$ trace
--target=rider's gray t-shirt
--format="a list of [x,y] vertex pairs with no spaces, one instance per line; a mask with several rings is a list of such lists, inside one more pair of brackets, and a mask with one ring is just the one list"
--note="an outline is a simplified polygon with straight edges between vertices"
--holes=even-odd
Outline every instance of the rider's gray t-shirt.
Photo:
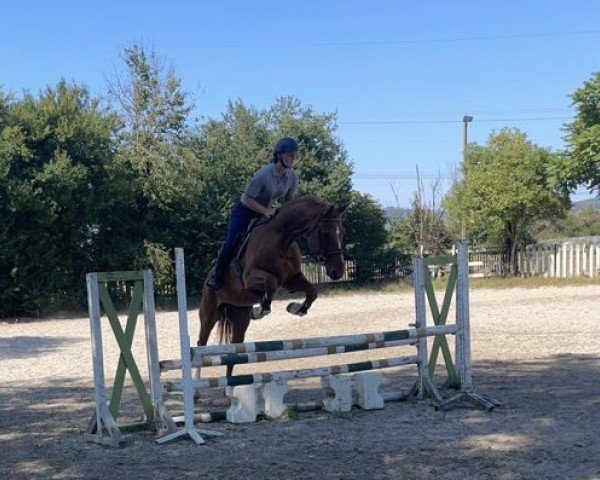
[[245,191],[245,195],[254,199],[265,208],[269,208],[274,200],[281,199],[285,201],[296,196],[298,188],[298,177],[293,169],[286,169],[282,177],[279,175],[275,163],[270,163],[257,171]]

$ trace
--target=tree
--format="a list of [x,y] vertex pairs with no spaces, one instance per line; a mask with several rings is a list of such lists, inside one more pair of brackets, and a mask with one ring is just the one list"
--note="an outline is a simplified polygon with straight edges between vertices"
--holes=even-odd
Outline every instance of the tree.
[[275,143],[281,136],[291,136],[297,139],[300,145],[300,156],[296,167],[300,180],[300,195],[310,194],[343,204],[350,200],[352,170],[345,151],[333,134],[336,127],[334,114],[320,114],[291,97],[277,98],[274,105],[266,109],[258,109],[245,105],[242,100],[231,101],[221,118],[210,120],[202,125],[191,141],[197,162],[198,204],[203,205],[195,220],[202,237],[195,245],[198,252],[199,267],[196,273],[202,277],[207,270],[224,238],[229,212],[255,171],[268,161]]
[[104,257],[117,248],[126,253],[121,257],[132,268],[153,267],[158,285],[169,280],[172,273],[164,259],[180,241],[178,234],[196,190],[193,179],[196,172],[195,160],[189,147],[187,119],[193,107],[172,67],[166,67],[155,51],[146,49],[143,45],[135,44],[124,49],[122,56],[126,67],[124,76],[115,75],[108,81],[109,96],[118,112],[124,127],[120,133],[116,159],[121,176],[115,178],[114,201],[107,205],[107,216],[99,235],[103,239]]
[[438,201],[439,179],[431,185],[431,202],[426,202],[425,197],[425,190],[417,168],[417,189],[414,193],[409,212],[404,216],[391,222],[390,233],[390,245],[397,250],[418,250],[420,254],[427,252],[431,254],[439,254],[449,247],[450,241],[444,222],[444,212]]
[[384,209],[370,196],[353,190],[352,194],[351,207],[345,216],[344,222],[346,233],[346,253],[356,262],[356,268],[354,279],[360,282],[371,280],[379,272],[385,275],[391,272],[394,267],[394,253],[387,246],[386,216]]
[[596,236],[600,235],[600,210],[589,204],[578,211],[571,211],[565,219],[559,219],[552,221],[541,222],[535,234],[536,240],[555,240],[561,238]]
[[456,221],[465,224],[469,231],[469,239],[473,231],[489,243],[501,243],[508,254],[511,274],[517,273],[516,250],[533,224],[539,220],[564,216],[570,204],[568,193],[565,189],[553,183],[549,168],[555,160],[554,155],[549,151],[535,145],[527,139],[526,135],[518,130],[503,129],[498,133],[491,133],[486,146],[470,145],[467,149],[466,159],[462,166],[462,179],[455,183],[443,203],[452,218]]
[[113,139],[119,127],[115,116],[101,107],[98,99],[91,98],[86,88],[61,80],[55,88],[48,87],[36,97],[28,93],[18,100],[0,93],[0,210],[3,220],[0,236],[0,298],[6,314],[38,312],[40,308],[62,306],[65,300],[75,303],[85,297],[85,273],[91,270],[94,263],[94,238],[101,216],[101,210],[110,181],[109,167],[114,152]]
[[579,185],[586,185],[590,191],[600,191],[600,72],[598,72],[580,88],[575,91],[571,96],[577,113],[574,121],[566,125],[565,129],[567,133],[565,139],[569,145],[568,155],[561,156],[555,164],[552,172],[557,181],[572,189]]

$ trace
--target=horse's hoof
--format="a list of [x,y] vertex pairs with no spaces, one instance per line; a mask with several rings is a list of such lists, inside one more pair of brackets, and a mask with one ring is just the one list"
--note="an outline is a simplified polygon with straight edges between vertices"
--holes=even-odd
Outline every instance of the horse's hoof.
[[271,309],[265,309],[261,306],[256,306],[258,307],[253,307],[251,315],[251,319],[254,320],[258,320],[271,313]]
[[286,308],[286,310],[290,313],[299,316],[303,316],[307,313],[307,309],[304,304],[305,303],[291,302]]

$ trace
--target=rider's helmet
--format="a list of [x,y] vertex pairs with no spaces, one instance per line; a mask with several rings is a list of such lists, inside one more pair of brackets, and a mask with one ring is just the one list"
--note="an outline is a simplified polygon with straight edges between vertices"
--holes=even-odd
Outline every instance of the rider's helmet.
[[279,139],[276,144],[274,150],[274,155],[289,152],[298,152],[299,148],[298,144],[294,138],[288,137],[284,137]]

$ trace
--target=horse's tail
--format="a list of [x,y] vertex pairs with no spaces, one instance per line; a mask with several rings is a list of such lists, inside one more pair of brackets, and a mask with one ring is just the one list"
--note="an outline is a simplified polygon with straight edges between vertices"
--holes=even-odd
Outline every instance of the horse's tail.
[[217,330],[219,339],[219,343],[231,343],[232,335],[232,323],[229,317],[228,312],[228,306],[224,304],[220,304],[218,308],[218,323]]

